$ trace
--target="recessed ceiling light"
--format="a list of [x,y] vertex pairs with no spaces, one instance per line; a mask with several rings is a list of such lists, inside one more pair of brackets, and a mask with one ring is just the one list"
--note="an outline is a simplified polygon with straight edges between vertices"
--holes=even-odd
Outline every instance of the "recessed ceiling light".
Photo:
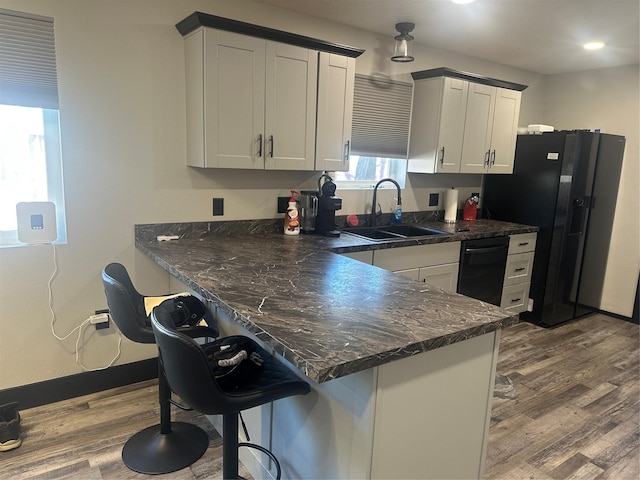
[[466,4],[474,2],[476,0],[450,0],[454,3],[459,4]]
[[593,42],[584,43],[583,48],[586,50],[594,50],[601,49],[606,45],[602,42],[595,41]]

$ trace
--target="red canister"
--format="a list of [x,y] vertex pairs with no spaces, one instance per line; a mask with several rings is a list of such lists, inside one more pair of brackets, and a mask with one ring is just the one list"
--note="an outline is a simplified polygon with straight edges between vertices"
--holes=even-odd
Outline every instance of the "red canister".
[[466,200],[464,204],[463,213],[463,220],[476,220],[477,214],[477,208],[479,197],[475,195],[473,195]]

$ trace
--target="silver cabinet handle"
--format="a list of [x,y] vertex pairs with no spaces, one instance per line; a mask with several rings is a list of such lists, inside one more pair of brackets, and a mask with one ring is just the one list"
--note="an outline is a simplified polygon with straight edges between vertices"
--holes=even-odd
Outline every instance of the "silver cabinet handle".
[[269,155],[272,159],[274,155],[274,138],[272,134],[269,138],[270,144],[270,151]]
[[484,164],[485,166],[489,166],[490,156],[490,150],[487,150],[486,154],[485,152],[485,159]]
[[519,267],[521,268],[517,268],[516,267],[515,272],[518,272],[526,270],[526,268],[524,267]]
[[511,300],[511,303],[513,303],[521,301],[521,298],[515,298]]
[[440,151],[441,151],[441,155],[440,162],[442,166],[444,162],[445,152],[445,147],[443,146]]
[[345,145],[344,151],[344,155],[343,162],[346,163],[349,161],[350,153],[350,140],[348,140]]
[[491,165],[492,167],[495,163],[496,156],[496,152],[494,149],[491,154]]
[[259,134],[258,139],[258,157],[262,157],[262,138],[262,134]]

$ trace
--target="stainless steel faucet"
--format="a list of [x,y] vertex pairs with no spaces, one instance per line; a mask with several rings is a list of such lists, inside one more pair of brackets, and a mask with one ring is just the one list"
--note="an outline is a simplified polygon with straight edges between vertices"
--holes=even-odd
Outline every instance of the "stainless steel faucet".
[[401,188],[399,184],[394,179],[390,178],[385,178],[378,181],[374,188],[373,193],[372,208],[369,222],[369,226],[374,227],[376,222],[377,195],[377,191],[379,186],[384,182],[392,182],[396,186],[397,190],[397,205],[402,205],[401,196]]

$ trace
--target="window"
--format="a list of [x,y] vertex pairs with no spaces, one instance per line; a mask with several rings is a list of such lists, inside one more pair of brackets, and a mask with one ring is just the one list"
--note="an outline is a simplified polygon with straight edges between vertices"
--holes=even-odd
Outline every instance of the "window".
[[407,161],[406,161],[412,98],[412,85],[405,83],[371,77],[356,75],[354,93],[354,107],[352,131],[352,145],[350,159],[350,170],[346,172],[336,172],[334,177],[340,188],[372,188],[378,180],[388,177],[395,179],[403,188],[405,184]]
[[16,203],[24,201],[52,201],[56,206],[58,233],[57,243],[66,242],[60,137],[53,19],[0,8],[0,118],[0,246],[19,244],[17,237]]
[[[407,164],[406,159],[370,156],[350,155],[350,170],[346,172],[335,172],[334,178],[336,182],[340,182],[340,188],[350,188],[354,189],[361,188],[373,188],[379,179],[388,178],[393,178],[404,188]],[[384,185],[379,188],[385,188]]]

